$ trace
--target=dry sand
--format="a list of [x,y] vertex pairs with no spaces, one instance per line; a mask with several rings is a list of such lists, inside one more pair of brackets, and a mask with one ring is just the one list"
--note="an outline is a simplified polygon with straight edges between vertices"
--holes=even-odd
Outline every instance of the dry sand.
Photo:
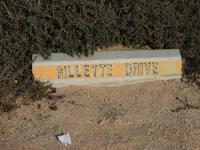
[[[43,99],[27,106],[22,106],[9,113],[2,113],[0,116],[0,150],[63,150],[67,149],[78,150],[147,150],[200,150],[200,109],[193,108],[191,109],[184,109],[183,104],[175,98],[178,97],[183,100],[187,97],[189,105],[200,106],[200,92],[194,86],[190,86],[182,82],[176,81],[158,81],[154,82],[142,83],[137,84],[108,87],[77,87],[71,86],[57,90],[59,94],[66,94],[64,98],[52,101]],[[58,142],[55,135],[63,131],[70,134],[72,141],[72,145],[66,146]],[[56,103],[57,111],[49,110],[49,103]]]

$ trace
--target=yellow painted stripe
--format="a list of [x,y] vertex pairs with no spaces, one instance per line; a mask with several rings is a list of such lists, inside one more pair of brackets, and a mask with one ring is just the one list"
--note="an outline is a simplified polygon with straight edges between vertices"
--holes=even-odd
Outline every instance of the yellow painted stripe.
[[180,75],[181,77],[182,71],[182,63],[180,60],[174,61],[141,61],[143,60],[135,62],[131,61],[128,63],[119,62],[119,63],[104,64],[102,60],[102,64],[93,64],[91,60],[91,64],[81,64],[65,65],[35,66],[33,66],[32,70],[35,78],[41,80],[57,80],[86,79],[84,78],[92,79],[96,78],[98,79],[102,78],[119,77],[132,77],[155,76],[169,76]]

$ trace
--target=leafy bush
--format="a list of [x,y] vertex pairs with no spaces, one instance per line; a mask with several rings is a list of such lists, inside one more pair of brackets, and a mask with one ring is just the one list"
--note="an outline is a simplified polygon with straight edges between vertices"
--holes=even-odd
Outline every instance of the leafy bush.
[[153,49],[177,48],[181,50],[182,55],[185,60],[184,71],[184,75],[187,76],[190,81],[195,82],[200,85],[200,18],[200,1],[194,0],[164,0],[160,1],[156,0],[148,1],[150,0],[119,0],[117,1],[111,2],[114,9],[116,15],[118,19],[116,24],[119,25],[120,37],[120,42],[125,45],[129,45],[133,46],[137,44],[150,46]]
[[154,49],[161,48],[180,48],[181,52],[186,60],[185,70],[185,74],[190,77],[193,81],[200,83],[199,79],[200,69],[200,18],[200,1],[194,0],[150,0],[86,0],[2,0],[0,3],[0,105],[4,105],[5,101],[3,97],[11,95],[20,96],[29,89],[33,87],[45,87],[33,79],[31,71],[32,53],[38,53],[47,58],[53,52],[63,52],[72,55],[88,55],[94,53],[96,48],[118,44],[122,44],[127,46],[142,45],[147,45]]

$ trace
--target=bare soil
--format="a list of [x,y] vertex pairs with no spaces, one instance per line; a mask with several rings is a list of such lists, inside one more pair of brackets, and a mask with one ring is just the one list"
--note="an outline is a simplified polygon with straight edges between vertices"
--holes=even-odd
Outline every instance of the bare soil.
[[[141,83],[128,85],[107,87],[78,87],[72,86],[64,88],[58,89],[58,94],[65,94],[65,97],[55,100],[48,100],[44,99],[33,103],[27,106],[22,106],[9,113],[0,113],[0,150],[62,150],[66,149],[79,150],[156,150],[200,150],[200,109],[198,109],[200,105],[200,91],[195,87],[179,81],[157,81],[155,82]],[[69,133],[72,140],[72,145],[65,146],[56,139],[56,135],[62,132]],[[186,98],[189,101],[185,102]]]

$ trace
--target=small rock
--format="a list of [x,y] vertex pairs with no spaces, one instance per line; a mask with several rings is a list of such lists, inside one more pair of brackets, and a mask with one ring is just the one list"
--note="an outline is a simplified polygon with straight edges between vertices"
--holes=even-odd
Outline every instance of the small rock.
[[58,109],[56,103],[57,102],[54,102],[50,105],[49,106],[50,110],[52,110],[56,111]]
[[38,104],[37,109],[41,109],[41,104]]

